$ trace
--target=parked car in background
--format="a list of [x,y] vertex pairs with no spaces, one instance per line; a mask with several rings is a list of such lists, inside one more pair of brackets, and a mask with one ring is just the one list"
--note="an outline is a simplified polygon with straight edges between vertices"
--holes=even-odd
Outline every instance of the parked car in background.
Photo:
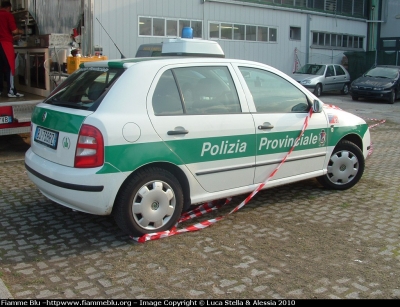
[[343,65],[336,64],[306,64],[298,70],[293,73],[292,77],[302,85],[314,93],[318,98],[323,92],[336,91],[341,91],[342,94],[347,95],[349,92],[350,79],[350,75]]
[[400,97],[400,66],[384,65],[379,65],[372,68],[351,83],[350,94],[353,100],[357,100],[360,98],[374,99],[385,100],[392,104]]

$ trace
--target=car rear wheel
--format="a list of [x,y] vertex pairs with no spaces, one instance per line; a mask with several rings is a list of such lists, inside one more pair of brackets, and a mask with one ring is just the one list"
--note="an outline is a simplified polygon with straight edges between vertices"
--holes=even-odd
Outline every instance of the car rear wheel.
[[365,160],[362,152],[358,146],[351,142],[343,140],[335,147],[327,167],[327,174],[317,178],[318,182],[328,189],[345,190],[354,186],[360,179],[364,171],[365,165]]
[[169,172],[160,168],[149,168],[140,171],[131,178],[122,188],[116,200],[113,213],[116,223],[123,231],[132,236],[138,237],[148,233],[152,233],[171,229],[177,222],[182,213],[183,203],[183,195],[181,186],[178,180]]
[[352,96],[352,100],[354,101],[358,101],[358,97],[356,96]]
[[396,93],[394,89],[392,89],[390,94],[389,101],[390,104],[394,104],[394,103],[396,99]]
[[317,84],[314,90],[314,95],[318,97],[320,96],[322,92],[322,88],[321,84]]
[[349,93],[349,86],[348,84],[344,84],[342,90],[341,89],[341,94],[346,95]]

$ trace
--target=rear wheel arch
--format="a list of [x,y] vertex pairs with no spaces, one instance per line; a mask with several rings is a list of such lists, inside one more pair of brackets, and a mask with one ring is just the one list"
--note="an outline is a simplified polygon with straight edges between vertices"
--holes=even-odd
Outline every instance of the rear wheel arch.
[[184,201],[184,206],[183,211],[185,211],[189,208],[191,204],[190,191],[190,187],[189,182],[186,176],[182,170],[177,166],[173,164],[164,162],[155,162],[157,163],[152,163],[142,166],[134,171],[128,176],[120,187],[116,196],[114,200],[118,199],[121,192],[124,188],[136,174],[141,171],[148,168],[159,168],[164,169],[168,171],[176,177],[182,187],[183,191]]

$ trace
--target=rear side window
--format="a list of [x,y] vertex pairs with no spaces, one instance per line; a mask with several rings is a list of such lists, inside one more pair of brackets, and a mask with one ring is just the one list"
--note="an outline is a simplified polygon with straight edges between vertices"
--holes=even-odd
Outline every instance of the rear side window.
[[343,70],[341,66],[337,65],[335,65],[336,73],[336,75],[345,75],[345,71]]
[[188,67],[171,69],[163,73],[157,85],[154,93],[152,102],[155,115],[203,114],[228,114],[241,112],[239,98],[230,73],[227,67],[221,67],[213,66],[211,67]]
[[252,95],[255,106],[258,113],[278,113],[301,112],[306,112],[309,108],[307,97],[296,87],[288,81],[281,77],[271,72],[259,69],[246,67],[240,67],[240,70],[245,80]]
[[96,68],[90,67],[92,68],[82,68],[76,71],[54,90],[48,98],[44,102],[49,104],[71,108],[87,110],[95,110],[111,86],[119,77],[123,73],[124,69]]

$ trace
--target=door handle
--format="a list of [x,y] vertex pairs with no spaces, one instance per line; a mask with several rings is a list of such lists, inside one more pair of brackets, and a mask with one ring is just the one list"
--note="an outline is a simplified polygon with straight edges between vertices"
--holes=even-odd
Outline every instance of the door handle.
[[177,127],[174,128],[176,129],[168,131],[167,134],[168,135],[178,135],[187,134],[190,132],[188,131],[182,127],[179,126]]
[[261,130],[271,129],[275,127],[268,122],[264,122],[263,124],[258,126],[258,129]]

